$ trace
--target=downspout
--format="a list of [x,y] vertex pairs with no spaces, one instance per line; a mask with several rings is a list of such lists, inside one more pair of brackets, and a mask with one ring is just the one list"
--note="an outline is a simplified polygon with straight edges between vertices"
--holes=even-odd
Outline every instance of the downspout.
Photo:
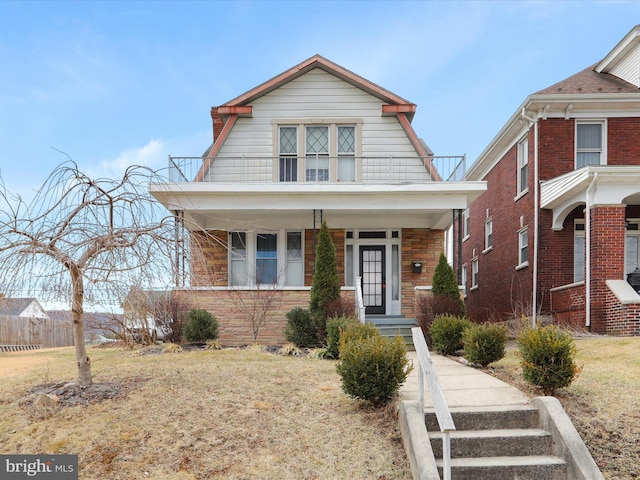
[[585,325],[590,332],[591,328],[591,321],[590,317],[591,313],[591,304],[590,300],[591,296],[591,263],[590,247],[591,243],[590,214],[591,203],[590,198],[592,191],[595,187],[597,180],[597,172],[594,172],[594,177],[586,191],[585,234],[585,285],[585,310],[586,320]]
[[537,295],[538,273],[538,262],[539,222],[539,183],[538,160],[538,124],[537,120],[527,116],[525,107],[522,108],[521,116],[528,121],[534,126],[534,238],[533,261],[532,296],[532,326],[535,327],[537,323]]

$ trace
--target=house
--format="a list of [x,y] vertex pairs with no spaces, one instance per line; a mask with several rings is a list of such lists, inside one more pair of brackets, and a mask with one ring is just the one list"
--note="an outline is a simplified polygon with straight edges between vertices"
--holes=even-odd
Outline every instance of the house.
[[343,295],[355,302],[356,287],[361,287],[366,316],[395,316],[414,317],[415,292],[429,287],[454,211],[467,208],[486,188],[484,181],[464,182],[465,157],[435,157],[411,126],[416,105],[317,54],[243,94],[210,110],[213,123],[213,143],[200,158],[171,158],[169,183],[150,185],[149,190],[190,233],[191,257],[188,288],[181,288],[195,308],[203,308],[215,314],[220,324],[220,341],[224,344],[241,344],[254,342],[250,323],[256,319],[252,312],[269,295],[277,298],[277,310],[255,338],[261,343],[282,343],[286,312],[296,306],[307,307],[313,275],[315,244],[322,221],[326,221],[337,252],[337,262]]
[[0,294],[0,315],[15,317],[23,319],[28,319],[49,320],[49,316],[38,301],[36,298],[7,298],[2,294]]
[[558,322],[600,333],[627,335],[640,335],[640,297],[625,280],[640,264],[640,25],[630,31],[602,60],[566,79],[527,97],[469,169],[467,180],[488,182],[488,189],[461,216],[455,227],[464,237],[459,250],[462,282],[466,288],[467,315],[477,321],[526,316],[552,316]]

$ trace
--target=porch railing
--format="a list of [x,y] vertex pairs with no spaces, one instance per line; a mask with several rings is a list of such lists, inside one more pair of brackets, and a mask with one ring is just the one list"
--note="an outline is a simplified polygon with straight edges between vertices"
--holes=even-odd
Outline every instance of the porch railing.
[[[217,157],[213,160],[202,157],[173,157],[169,156],[168,180],[173,183],[193,182],[250,183],[262,183],[283,182],[287,179],[302,179],[308,183],[318,183],[325,182],[328,177],[329,168],[307,168],[303,171],[298,171],[308,157],[286,157],[286,169],[281,180],[278,175],[274,175],[274,169],[279,169],[280,157]],[[342,183],[420,183],[435,181],[464,181],[466,172],[466,156],[407,157],[388,156],[384,157],[360,157],[355,159],[361,173],[358,181],[350,179],[353,175],[346,174],[344,180],[336,180]],[[324,157],[332,165],[331,170],[337,170],[338,158]]]
[[426,377],[429,390],[440,429],[443,435],[443,480],[451,480],[451,460],[450,433],[456,430],[449,408],[439,383],[421,327],[413,327],[412,332],[413,342],[417,354],[418,362],[418,384],[419,406],[421,412],[424,412],[424,378]]
[[364,324],[365,322],[365,308],[363,298],[361,279],[363,277],[357,277],[356,287],[355,302],[356,314],[359,321]]

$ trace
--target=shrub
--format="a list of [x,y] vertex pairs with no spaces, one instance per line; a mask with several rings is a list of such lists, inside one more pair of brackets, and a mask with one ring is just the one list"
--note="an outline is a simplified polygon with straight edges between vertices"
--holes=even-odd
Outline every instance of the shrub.
[[364,338],[347,340],[343,336],[340,343],[340,361],[336,366],[336,370],[342,381],[342,390],[348,395],[371,403],[377,406],[385,403],[396,395],[400,387],[407,377],[412,368],[406,356],[406,346],[401,336],[390,339],[375,335]]
[[344,317],[356,317],[356,312],[354,300],[351,298],[339,297],[330,302],[327,307],[327,317],[328,319]]
[[284,332],[286,340],[301,348],[317,347],[319,344],[316,324],[312,320],[311,313],[307,310],[300,307],[295,307],[286,314],[287,322]]
[[355,342],[372,337],[380,337],[381,335],[379,330],[373,324],[363,324],[359,322],[347,325],[347,326],[340,335],[339,350],[347,343]]
[[189,342],[202,343],[206,342],[208,340],[216,339],[218,336],[218,322],[215,316],[203,309],[191,309],[186,316],[183,331],[185,337]]
[[433,349],[444,355],[454,355],[457,351],[463,347],[462,339],[464,330],[471,325],[470,321],[463,317],[459,317],[450,315],[440,315],[433,322],[430,329],[433,343]]
[[545,395],[553,395],[556,389],[569,386],[580,371],[574,361],[576,352],[574,340],[570,333],[553,325],[526,329],[519,338],[518,342],[523,376],[526,382],[542,388]]
[[345,331],[348,326],[359,323],[357,319],[351,316],[345,316],[338,318],[332,318],[327,321],[327,334],[326,343],[327,341],[326,354],[327,358],[339,359],[339,343],[342,332]]
[[443,295],[455,299],[460,299],[460,296],[457,279],[454,271],[448,262],[444,253],[441,253],[432,278],[432,293],[435,295]]
[[430,329],[435,318],[441,315],[451,315],[461,317],[465,315],[464,305],[459,299],[455,299],[444,295],[419,295],[416,301],[416,319],[423,332],[428,346],[432,347],[432,341]]
[[506,328],[500,325],[493,323],[487,323],[480,325],[471,325],[463,331],[463,345],[465,357],[468,361],[479,364],[484,368],[491,363],[500,360],[505,356],[507,339]]
[[323,221],[318,238],[316,253],[315,267],[310,294],[309,310],[312,316],[317,321],[318,332],[322,341],[324,338],[326,323],[329,313],[329,305],[334,301],[340,297],[340,280],[337,271],[336,249],[330,236],[326,222]]

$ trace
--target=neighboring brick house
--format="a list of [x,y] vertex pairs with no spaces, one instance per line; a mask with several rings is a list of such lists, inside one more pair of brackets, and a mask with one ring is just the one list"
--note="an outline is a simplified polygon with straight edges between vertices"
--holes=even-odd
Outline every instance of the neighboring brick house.
[[261,330],[257,340],[262,343],[283,343],[284,313],[296,306],[307,307],[314,268],[314,247],[322,219],[327,222],[337,253],[337,265],[344,295],[354,299],[360,277],[366,314],[413,317],[415,290],[429,286],[454,210],[465,209],[486,187],[484,182],[455,181],[464,179],[464,157],[435,157],[410,125],[417,106],[323,57],[316,55],[232,100],[210,110],[213,123],[213,143],[201,158],[170,158],[170,183],[150,185],[150,192],[191,230],[192,250],[201,256],[192,255],[188,293],[192,307],[209,309],[219,319],[221,344],[242,344],[254,341],[246,305],[260,301],[257,297],[276,290],[280,301],[272,322]]
[[463,233],[461,264],[462,281],[466,288],[466,305],[469,316],[476,321],[503,319],[510,316],[552,315],[557,321],[601,333],[640,335],[640,298],[625,280],[640,264],[640,29],[638,25],[600,62],[550,87],[528,96],[468,171],[467,180],[487,180],[489,189],[455,223]]

